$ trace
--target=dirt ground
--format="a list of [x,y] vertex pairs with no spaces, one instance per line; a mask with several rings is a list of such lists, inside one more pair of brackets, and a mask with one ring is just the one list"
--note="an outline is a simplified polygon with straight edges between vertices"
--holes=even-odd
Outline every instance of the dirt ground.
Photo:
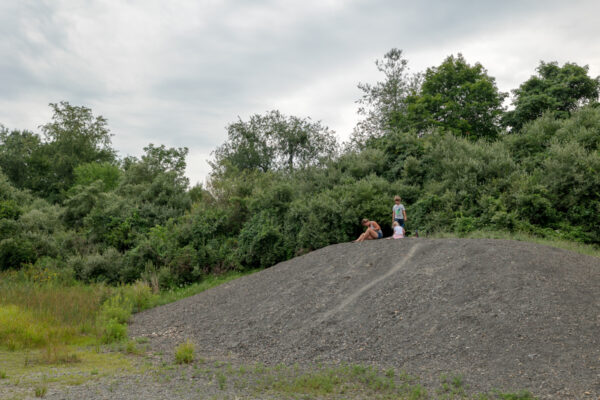
[[186,299],[135,315],[130,330],[131,336],[149,336],[151,349],[170,353],[178,343],[190,338],[196,345],[199,353],[256,362],[294,364],[351,362],[398,368],[421,377],[424,383],[434,385],[443,373],[462,374],[466,383],[475,391],[495,390],[512,391],[524,389],[544,398],[598,398],[600,394],[600,259],[537,244],[504,240],[436,239],[413,238],[332,245]]

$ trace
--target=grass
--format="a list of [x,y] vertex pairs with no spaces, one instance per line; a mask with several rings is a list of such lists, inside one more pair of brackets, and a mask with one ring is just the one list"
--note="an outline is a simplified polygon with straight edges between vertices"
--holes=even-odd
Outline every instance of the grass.
[[67,284],[53,278],[54,274],[44,270],[36,272],[30,271],[6,272],[0,274],[0,347],[14,350],[42,348],[47,346],[80,344],[107,343],[123,340],[128,336],[126,324],[132,313],[178,300],[201,292],[210,288],[240,277],[251,272],[232,272],[219,276],[208,277],[204,281],[181,288],[163,291],[154,295],[148,285],[142,282],[118,287],[110,287],[100,284]]
[[581,254],[592,256],[600,258],[600,247],[561,239],[544,238],[526,233],[518,232],[492,231],[481,230],[471,232],[462,234],[452,232],[446,233],[435,233],[427,236],[431,238],[453,238],[494,239],[501,239],[512,240],[536,243],[567,250]]
[[63,354],[70,356],[65,360],[48,364],[46,349],[20,350],[0,350],[0,363],[10,374],[0,381],[0,398],[13,392],[16,398],[20,396],[30,398],[34,393],[36,388],[79,385],[92,380],[129,374],[138,373],[139,370],[130,359],[121,353],[96,352],[92,347],[85,347],[78,345],[65,346]]
[[194,359],[195,345],[189,340],[185,342],[178,345],[175,350],[175,360],[177,364],[187,364],[192,363]]
[[47,394],[47,386],[43,385],[45,386],[37,386],[34,391],[35,397],[42,398]]
[[[139,338],[135,341],[127,341],[127,323],[132,313],[193,295],[246,274],[238,272],[208,278],[202,282],[184,287],[153,294],[149,285],[143,282],[117,287],[111,287],[101,284],[83,284],[62,278],[60,273],[42,269],[25,268],[19,271],[0,272],[0,376],[0,397],[4,396],[3,388],[6,382],[17,391],[13,398],[32,397],[32,392],[39,397],[46,396],[47,385],[78,385],[88,380],[132,372],[131,361],[122,354],[139,355],[143,353],[145,346],[136,346],[146,343],[147,339]],[[49,379],[40,385],[39,375],[47,375]],[[102,344],[111,344],[101,348]]]
[[442,376],[438,389],[429,391],[419,383],[418,379],[403,372],[398,372],[392,368],[382,369],[365,365],[338,365],[330,366],[316,365],[299,367],[298,365],[289,366],[281,364],[271,367],[258,363],[254,365],[240,365],[233,367],[230,363],[214,362],[206,364],[206,369],[199,370],[198,365],[188,366],[183,365],[174,370],[169,365],[160,367],[154,372],[167,382],[182,376],[187,383],[187,377],[200,381],[192,386],[211,384],[219,390],[228,390],[226,398],[236,398],[240,397],[290,399],[356,399],[423,400],[436,399],[459,400],[535,400],[533,396],[527,392],[515,393],[491,392],[487,393],[469,393],[460,375]]

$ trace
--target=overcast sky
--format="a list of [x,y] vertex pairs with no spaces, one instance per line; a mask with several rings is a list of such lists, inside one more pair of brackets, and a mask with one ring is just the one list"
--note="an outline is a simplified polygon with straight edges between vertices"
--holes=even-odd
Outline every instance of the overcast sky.
[[50,102],[66,101],[74,105],[84,105],[108,119],[114,146],[122,156],[140,154],[148,143],[190,148],[187,173],[192,183],[204,181],[210,169],[206,161],[214,149],[226,140],[226,124],[277,108],[285,114],[312,118],[335,130],[341,141],[348,138],[357,121],[355,101],[360,97],[359,82],[374,83],[381,79],[373,62],[394,47],[402,49],[413,73],[441,63],[446,56],[461,52],[469,63],[481,62],[503,92],[512,90],[533,74],[540,60],[589,64],[591,77],[600,75],[600,2],[594,1],[376,1],[303,0],[299,1],[133,0],[0,0],[0,123],[11,129],[27,129],[39,132],[38,126],[51,120]]

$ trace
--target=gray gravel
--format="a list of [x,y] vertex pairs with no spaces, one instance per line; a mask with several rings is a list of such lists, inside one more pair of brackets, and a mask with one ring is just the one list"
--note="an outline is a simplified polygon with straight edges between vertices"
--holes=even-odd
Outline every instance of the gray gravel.
[[545,398],[589,398],[600,396],[600,259],[537,244],[502,240],[444,239],[419,239],[413,238],[332,245],[186,299],[135,315],[130,330],[130,335],[150,337],[152,349],[172,353],[174,345],[191,338],[202,354],[268,363],[367,363],[406,370],[434,386],[442,373],[462,374],[473,390],[486,391],[495,388],[507,391],[526,389]]

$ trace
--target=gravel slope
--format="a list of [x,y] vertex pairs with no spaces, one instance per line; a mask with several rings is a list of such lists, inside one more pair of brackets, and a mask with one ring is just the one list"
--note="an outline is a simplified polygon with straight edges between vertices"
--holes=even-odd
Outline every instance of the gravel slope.
[[130,335],[150,337],[153,350],[172,352],[173,346],[188,338],[195,342],[201,354],[275,363],[352,362],[400,368],[421,377],[426,385],[437,382],[441,373],[460,373],[474,390],[485,391],[496,388],[506,391],[525,389],[546,398],[598,398],[600,394],[600,259],[532,243],[498,240],[412,238],[332,245],[186,299],[134,315]]

